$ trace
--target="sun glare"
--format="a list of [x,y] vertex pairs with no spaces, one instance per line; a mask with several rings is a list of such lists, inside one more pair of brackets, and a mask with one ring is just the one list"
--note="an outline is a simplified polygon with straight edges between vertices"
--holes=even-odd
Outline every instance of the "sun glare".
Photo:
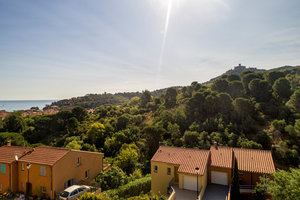
[[167,2],[167,9],[166,14],[164,27],[163,38],[161,47],[159,60],[157,69],[157,73],[156,84],[159,85],[160,81],[161,69],[163,61],[163,57],[165,48],[166,41],[168,30],[170,19],[171,12],[173,3],[174,0],[163,0],[160,2]]

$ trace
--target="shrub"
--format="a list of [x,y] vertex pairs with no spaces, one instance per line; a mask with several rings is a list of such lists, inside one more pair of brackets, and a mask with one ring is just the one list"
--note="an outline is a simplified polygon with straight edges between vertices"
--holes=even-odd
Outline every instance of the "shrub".
[[117,189],[110,190],[103,192],[112,198],[118,198],[116,199],[125,198],[136,196],[138,196],[141,194],[145,194],[151,191],[151,178],[150,176],[146,176],[146,177],[139,179],[138,179],[120,187]]
[[97,186],[101,187],[103,191],[116,188],[120,186],[125,184],[127,180],[126,181],[127,177],[126,174],[120,168],[116,166],[112,166],[109,170],[102,172],[93,180],[95,181]]
[[110,199],[107,195],[103,194],[97,194],[89,193],[85,193],[77,199],[82,200],[110,200]]

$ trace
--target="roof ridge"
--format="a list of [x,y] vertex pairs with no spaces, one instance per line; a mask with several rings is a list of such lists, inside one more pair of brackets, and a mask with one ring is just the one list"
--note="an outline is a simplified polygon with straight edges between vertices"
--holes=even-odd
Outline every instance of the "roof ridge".
[[268,152],[272,152],[272,150],[258,149],[245,148],[241,148],[233,147],[233,150],[237,149],[240,150],[245,150],[258,151]]
[[39,146],[35,148],[41,148],[54,149],[59,150],[72,151],[70,149],[58,147],[44,146]]
[[170,146],[161,146],[158,148],[164,147],[178,149],[192,150],[201,151],[211,151],[206,149],[191,148],[182,147]]

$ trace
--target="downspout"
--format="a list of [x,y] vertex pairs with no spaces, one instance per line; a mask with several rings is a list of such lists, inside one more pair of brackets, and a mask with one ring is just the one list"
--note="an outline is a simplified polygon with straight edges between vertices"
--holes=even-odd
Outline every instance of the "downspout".
[[11,164],[8,164],[9,168],[9,189],[11,193],[12,191],[12,186],[11,173]]
[[50,166],[51,178],[51,200],[52,200],[54,195],[53,192],[53,171],[51,170],[53,170],[52,166]]

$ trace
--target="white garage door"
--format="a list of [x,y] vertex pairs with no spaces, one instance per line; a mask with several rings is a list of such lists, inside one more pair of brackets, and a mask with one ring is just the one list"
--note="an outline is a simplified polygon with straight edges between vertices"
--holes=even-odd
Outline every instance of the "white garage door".
[[211,171],[211,183],[223,185],[227,185],[228,183],[228,173],[215,171]]
[[187,176],[183,176],[183,187],[184,189],[196,191],[197,189],[197,178],[195,177]]

